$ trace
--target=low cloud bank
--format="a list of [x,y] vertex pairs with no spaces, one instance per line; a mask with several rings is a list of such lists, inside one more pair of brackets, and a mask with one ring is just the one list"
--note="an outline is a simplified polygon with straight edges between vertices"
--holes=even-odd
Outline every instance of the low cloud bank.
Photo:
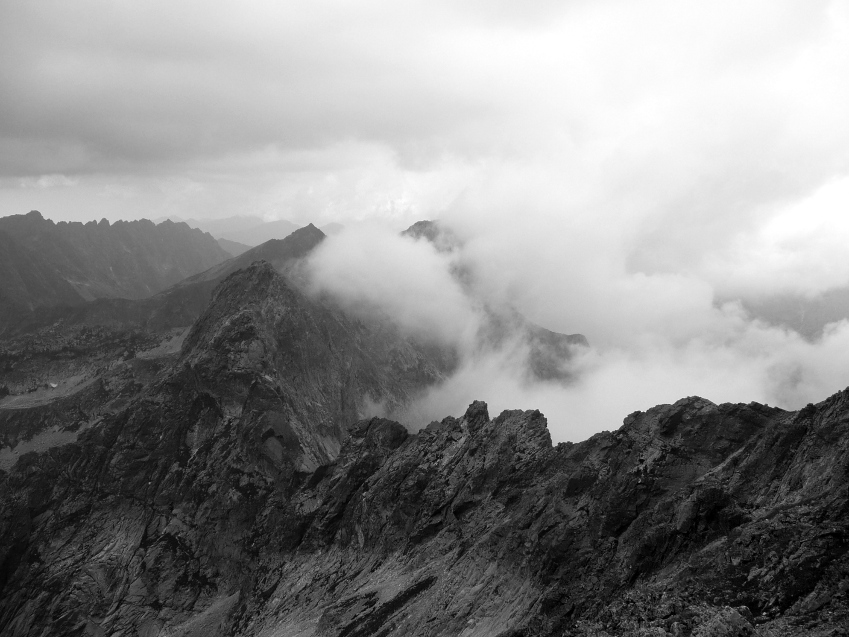
[[[534,28],[486,31],[479,49],[462,37],[454,43],[482,54],[448,56],[464,81],[456,83],[500,107],[432,141],[393,147],[399,159],[391,181],[372,169],[361,191],[386,197],[381,217],[398,231],[409,218],[437,218],[463,239],[462,246],[447,254],[390,233],[372,233],[361,255],[355,247],[364,237],[332,238],[313,260],[317,284],[355,305],[363,298],[408,329],[457,347],[463,352],[457,374],[410,409],[411,424],[461,412],[472,399],[488,400],[492,410],[539,408],[547,415],[554,440],[579,440],[598,430],[616,428],[629,412],[696,394],[717,402],[753,400],[795,409],[849,385],[849,325],[841,320],[801,336],[789,328],[768,324],[745,310],[779,294],[804,304],[849,287],[849,262],[844,255],[849,238],[849,119],[847,39],[849,16],[845,3],[726,3],[695,8],[662,1],[642,3],[578,3]],[[532,381],[524,367],[526,343],[519,337],[482,349],[476,336],[489,308],[512,306],[532,322],[560,333],[583,333],[593,347],[570,361],[572,382]],[[356,203],[351,214],[369,217],[368,210]]]
[[460,344],[471,335],[465,333],[475,325],[475,311],[471,302],[450,270],[450,256],[436,251],[429,243],[405,238],[379,225],[348,229],[327,238],[317,250],[310,263],[315,289],[331,294],[355,312],[368,314],[377,310],[389,316],[406,332],[443,343]]
[[[431,389],[398,417],[414,429],[450,414],[460,414],[474,398],[487,401],[493,414],[505,409],[539,409],[547,416],[554,441],[585,439],[597,431],[617,428],[628,413],[696,394],[717,402],[763,402],[792,410],[820,400],[849,384],[849,321],[833,323],[813,342],[786,328],[771,326],[749,316],[738,301],[716,305],[716,287],[705,278],[690,274],[627,272],[624,259],[616,259],[610,242],[587,243],[585,232],[550,232],[551,228],[523,229],[514,223],[476,228],[468,216],[456,231],[465,240],[451,252],[438,251],[430,241],[402,236],[379,227],[353,229],[327,239],[309,261],[314,289],[331,294],[353,312],[388,316],[409,335],[455,348],[460,355],[460,366],[448,381]],[[489,346],[481,339],[491,321],[491,309],[510,305],[549,330],[587,335],[591,348],[575,348],[567,364],[570,379],[540,380],[529,373],[527,335],[516,329]]]

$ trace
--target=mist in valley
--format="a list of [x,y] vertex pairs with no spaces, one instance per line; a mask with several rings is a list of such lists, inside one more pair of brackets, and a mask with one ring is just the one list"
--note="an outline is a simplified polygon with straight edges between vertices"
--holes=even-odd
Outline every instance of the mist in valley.
[[[471,236],[451,252],[440,252],[427,240],[404,237],[380,227],[350,231],[325,240],[308,262],[313,287],[342,301],[354,314],[387,316],[411,337],[449,347],[459,353],[459,367],[447,381],[431,390],[399,417],[414,428],[449,414],[460,414],[473,399],[486,400],[495,414],[504,409],[539,409],[547,416],[554,441],[579,440],[601,430],[617,428],[626,414],[696,394],[716,402],[761,402],[794,410],[843,388],[849,378],[849,321],[830,324],[819,338],[807,339],[787,327],[770,325],[748,314],[739,299],[718,304],[716,298],[724,290],[704,275],[630,272],[612,267],[619,246],[582,242],[576,234],[541,232],[537,235],[514,228]],[[544,327],[566,333],[578,332],[588,337],[590,348],[574,347],[570,358],[563,361],[567,378],[552,381],[538,380],[528,370],[528,342],[519,330],[494,347],[484,339],[492,308],[514,308]],[[808,258],[813,261],[821,255],[813,246]]]
[[[2,105],[0,203],[9,214],[39,208],[50,218],[227,217],[237,214],[345,226],[347,231],[327,239],[309,262],[314,290],[333,295],[354,312],[380,312],[417,338],[457,350],[459,365],[451,377],[418,400],[404,417],[412,428],[462,410],[473,399],[487,400],[493,413],[506,408],[539,409],[547,415],[554,440],[580,440],[599,430],[617,428],[627,413],[694,394],[716,401],[760,401],[794,410],[849,385],[849,327],[839,311],[805,334],[767,309],[776,298],[803,309],[849,287],[849,264],[844,255],[849,235],[849,84],[849,11],[843,2],[721,2],[695,7],[660,1],[612,2],[522,4],[507,2],[489,4],[413,3],[402,9],[369,2],[357,9],[318,2],[308,8],[205,6],[161,25],[157,4],[109,15],[90,10],[84,38],[68,7],[8,9],[2,30],[5,48],[33,51],[24,59],[4,56],[9,99]],[[591,347],[575,348],[558,379],[541,379],[528,372],[530,342],[522,330],[486,344],[493,312],[517,312],[531,323],[563,334],[585,334]],[[449,252],[398,233],[421,219],[434,219],[461,239]],[[115,25],[139,24],[129,39]]]

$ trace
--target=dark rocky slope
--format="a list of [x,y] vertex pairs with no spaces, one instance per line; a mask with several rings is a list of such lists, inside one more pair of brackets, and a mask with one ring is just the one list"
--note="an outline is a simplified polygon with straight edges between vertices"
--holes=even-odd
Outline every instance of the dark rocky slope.
[[126,222],[55,223],[34,212],[0,218],[0,304],[3,308],[0,320],[9,321],[40,307],[78,305],[87,300],[118,297],[132,299],[147,297],[229,258],[229,254],[209,235],[169,221],[156,225],[146,220]]
[[43,309],[20,318],[6,329],[7,337],[22,334],[26,335],[48,328],[60,327],[63,333],[80,326],[132,329],[155,333],[178,327],[187,327],[193,324],[207,306],[214,289],[224,278],[258,260],[265,260],[281,272],[290,272],[296,262],[304,257],[326,237],[322,232],[310,224],[281,240],[273,239],[234,258],[230,258],[204,270],[186,277],[162,292],[143,299],[105,298],[74,306],[62,306]]
[[[53,634],[93,631],[138,630],[151,616],[175,625],[192,617],[222,590],[237,591],[251,585],[256,548],[266,540],[256,535],[258,519],[276,497],[336,456],[346,435],[343,427],[377,404],[387,408],[405,403],[416,390],[443,377],[430,356],[400,337],[390,326],[353,321],[298,292],[265,262],[233,274],[220,285],[208,309],[185,339],[180,356],[128,404],[94,414],[79,406],[82,417],[66,419],[51,409],[30,409],[11,435],[25,437],[33,427],[46,426],[75,434],[73,442],[42,439],[42,449],[21,456],[0,482],[0,633],[26,634],[46,628]],[[138,576],[141,568],[156,581],[149,590],[127,589],[125,578]],[[139,563],[136,541],[149,542],[155,564]],[[168,522],[177,510],[188,512],[178,531]],[[166,524],[159,530],[145,531],[150,522]],[[202,512],[195,506],[208,499]]]
[[[77,306],[43,308],[8,326],[0,342],[0,427],[20,428],[11,421],[22,418],[32,420],[17,408],[35,402],[61,400],[91,383],[107,384],[123,395],[133,387],[137,393],[152,378],[148,368],[168,364],[173,353],[178,350],[188,330],[208,305],[214,289],[228,275],[251,264],[256,259],[266,259],[279,271],[293,277],[298,264],[325,236],[311,225],[282,240],[272,240],[239,258],[229,260],[147,299],[100,299]],[[5,449],[0,444],[0,467]],[[6,390],[13,395],[4,399]],[[15,406],[14,413],[4,413]]]
[[354,421],[369,403],[398,404],[441,374],[430,355],[385,327],[363,324],[303,295],[265,264],[256,264],[224,281],[188,337],[177,360],[131,403],[90,423],[73,442],[21,457],[0,483],[0,633],[7,635],[367,635],[840,635],[849,621],[849,392],[795,413],[756,404],[718,406],[695,397],[630,415],[618,431],[601,433],[582,443],[552,446],[543,415],[512,410],[491,420],[483,403],[474,403],[461,419],[447,418],[412,436],[398,423],[378,418]]
[[237,634],[324,635],[649,635],[844,634],[849,621],[847,539],[847,437],[849,394],[841,393],[815,407],[793,414],[755,404],[718,406],[695,397],[630,416],[618,432],[600,434],[581,444],[552,446],[540,412],[505,412],[491,421],[482,402],[473,404],[461,420],[449,418],[412,437],[396,423],[377,420],[358,422],[338,462],[318,481],[311,480],[290,498],[294,509],[283,526],[298,529],[298,541],[261,554],[261,571],[244,613],[234,622]]

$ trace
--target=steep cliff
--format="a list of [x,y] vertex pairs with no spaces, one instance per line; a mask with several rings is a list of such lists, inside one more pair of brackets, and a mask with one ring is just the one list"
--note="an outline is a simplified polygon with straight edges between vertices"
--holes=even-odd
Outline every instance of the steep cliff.
[[377,420],[359,422],[336,464],[319,481],[311,480],[290,499],[294,510],[283,526],[299,528],[300,543],[267,552],[244,614],[235,624],[238,634],[315,635],[636,635],[843,634],[849,620],[847,540],[847,433],[849,394],[843,393],[795,414],[759,405],[717,405],[694,397],[630,416],[618,432],[600,434],[581,444],[551,446],[544,417],[538,412],[505,412],[491,421],[482,402],[473,404],[462,419],[448,418],[411,437],[398,424]]
[[[298,482],[336,457],[346,436],[344,425],[379,407],[384,410],[403,403],[417,390],[442,378],[442,371],[416,345],[401,338],[391,326],[351,320],[294,289],[268,263],[257,263],[228,277],[218,288],[208,308],[187,337],[179,357],[135,396],[97,414],[86,412],[87,402],[67,418],[43,407],[19,411],[14,433],[19,444],[41,426],[40,448],[17,458],[9,473],[0,473],[0,510],[0,632],[25,635],[46,627],[56,635],[88,630],[140,630],[148,619],[175,625],[192,617],[221,591],[239,591],[251,585],[256,548],[267,541],[256,535],[260,516]],[[141,544],[151,562],[139,561]],[[274,541],[289,531],[284,529],[267,539]],[[107,398],[122,394],[118,387]]]
[[[552,446],[545,419],[538,411],[507,411],[492,420],[484,403],[474,402],[461,418],[446,418],[414,434],[392,420],[362,417],[401,404],[451,366],[386,325],[353,320],[325,302],[305,296],[268,264],[256,263],[224,279],[174,359],[137,392],[89,415],[73,435],[23,455],[0,478],[0,630],[3,635],[309,635],[343,637],[374,635],[842,635],[849,622],[849,392],[793,413],[757,404],[717,405],[696,397],[629,415],[620,430],[598,434],[583,443]],[[67,425],[58,412],[32,413],[60,430]],[[102,387],[92,388],[83,409],[98,402]]]

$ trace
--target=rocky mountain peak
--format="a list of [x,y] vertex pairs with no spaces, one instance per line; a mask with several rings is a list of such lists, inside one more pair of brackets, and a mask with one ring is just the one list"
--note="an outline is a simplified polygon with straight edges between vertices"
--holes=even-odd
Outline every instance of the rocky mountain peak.
[[449,228],[437,221],[431,220],[423,220],[415,223],[405,230],[401,232],[401,235],[410,237],[414,239],[422,239],[428,241],[433,244],[436,249],[441,252],[449,252],[459,247],[462,243],[458,236]]
[[[29,446],[0,476],[0,634],[21,637],[39,634],[182,636],[310,635],[340,637],[638,635],[839,635],[849,621],[849,392],[792,413],[756,403],[718,405],[696,396],[629,415],[618,430],[553,447],[545,418],[538,410],[506,410],[493,419],[482,400],[415,433],[388,417],[364,417],[372,413],[398,414],[425,389],[443,381],[452,367],[387,323],[352,317],[304,291],[286,272],[324,238],[318,229],[309,227],[174,288],[161,298],[178,307],[198,291],[198,314],[179,351],[156,361],[139,357],[115,362],[89,386],[52,404],[0,411],[7,437]],[[539,331],[538,342],[571,346],[567,336]]]
[[471,431],[475,431],[481,427],[490,420],[487,405],[484,401],[474,401],[468,408],[463,417],[467,428]]
[[[350,396],[388,396],[403,389],[392,361],[405,350],[397,342],[388,358],[370,361],[390,334],[374,333],[304,296],[267,263],[256,263],[222,281],[170,374],[126,408],[50,454],[27,455],[0,480],[3,587],[0,591],[0,629],[11,636],[82,631],[191,634],[201,624],[213,635],[305,634],[310,635],[524,635],[757,634],[758,627],[776,634],[832,634],[849,619],[846,595],[849,449],[846,444],[847,400],[845,392],[794,413],[757,404],[717,405],[695,396],[630,415],[619,430],[554,448],[540,411],[506,411],[491,419],[485,402],[474,401],[460,418],[448,417],[415,434],[386,418],[359,419],[344,407]],[[100,573],[104,586],[93,586],[91,573]]]

